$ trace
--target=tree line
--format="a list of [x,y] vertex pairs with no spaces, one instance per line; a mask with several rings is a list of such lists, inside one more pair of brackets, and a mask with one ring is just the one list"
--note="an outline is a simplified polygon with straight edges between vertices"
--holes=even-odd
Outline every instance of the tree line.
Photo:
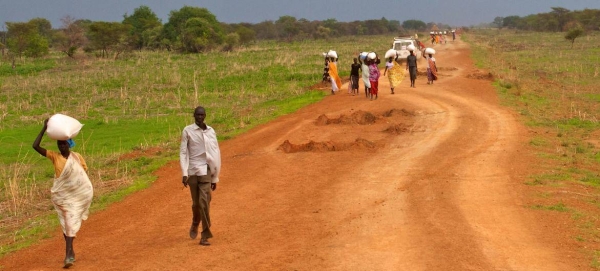
[[586,9],[578,11],[574,11],[561,7],[551,7],[552,11],[545,13],[534,14],[522,17],[518,16],[496,17],[492,24],[497,27],[523,30],[547,32],[557,32],[568,31],[574,28],[581,28],[582,30],[589,31],[600,30],[600,10],[594,9]]
[[289,41],[312,39],[325,39],[336,36],[359,35],[379,35],[383,34],[400,35],[420,31],[427,31],[436,24],[441,28],[450,28],[450,26],[439,23],[426,23],[419,20],[408,20],[403,22],[385,19],[345,22],[329,19],[322,21],[310,21],[306,19],[298,19],[292,16],[281,16],[278,20],[255,23],[238,23],[230,24],[219,22],[213,14],[205,8],[186,6],[170,12],[167,22],[163,24],[156,14],[147,6],[142,5],[134,10],[133,14],[124,14],[122,22],[113,22],[93,21],[66,16],[61,19],[62,26],[54,30],[50,22],[43,18],[35,18],[27,22],[6,22],[7,32],[0,32],[0,48],[4,56],[5,49],[16,57],[39,57],[48,53],[51,48],[72,57],[81,49],[86,52],[95,54],[99,57],[118,57],[122,52],[141,49],[174,51],[188,53],[196,53],[214,50],[230,50],[260,40],[271,39]]

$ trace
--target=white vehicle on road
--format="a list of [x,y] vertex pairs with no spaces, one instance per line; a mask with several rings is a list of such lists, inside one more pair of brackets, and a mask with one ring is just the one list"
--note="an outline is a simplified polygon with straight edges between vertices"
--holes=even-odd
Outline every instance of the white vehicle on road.
[[422,52],[419,49],[420,47],[415,39],[411,37],[395,37],[392,45],[392,49],[396,50],[399,60],[406,60],[406,59],[410,54],[410,53],[407,49],[408,45],[412,45],[416,48],[414,52],[417,57],[418,60],[420,60]]

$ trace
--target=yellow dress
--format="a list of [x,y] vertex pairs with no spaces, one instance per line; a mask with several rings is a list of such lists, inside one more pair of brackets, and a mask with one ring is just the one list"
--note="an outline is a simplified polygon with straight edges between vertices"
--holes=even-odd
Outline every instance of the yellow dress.
[[395,88],[397,86],[401,83],[405,76],[405,70],[401,67],[402,65],[401,64],[395,63],[393,67],[390,68],[387,72],[388,72],[388,76],[391,88]]
[[329,73],[332,83],[332,89],[333,91],[337,91],[341,88],[342,84],[341,79],[339,76],[336,63],[334,62],[330,62],[329,65]]

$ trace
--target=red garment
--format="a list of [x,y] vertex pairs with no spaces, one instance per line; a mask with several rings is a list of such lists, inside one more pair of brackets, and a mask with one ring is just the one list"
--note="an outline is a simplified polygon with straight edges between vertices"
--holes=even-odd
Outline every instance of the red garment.
[[378,91],[378,81],[370,81],[371,86],[370,90],[371,94],[376,95],[377,95]]

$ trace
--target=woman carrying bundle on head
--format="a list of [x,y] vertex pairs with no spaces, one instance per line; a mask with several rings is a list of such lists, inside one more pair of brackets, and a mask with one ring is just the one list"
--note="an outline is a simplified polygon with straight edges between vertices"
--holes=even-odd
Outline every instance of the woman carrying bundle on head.
[[435,54],[435,50],[431,48],[427,48],[423,53],[423,57],[426,58],[428,66],[427,68],[428,84],[433,84],[433,81],[437,80],[437,69],[435,61],[436,61],[434,57],[432,56]]
[[366,98],[369,98],[371,85],[369,79],[370,75],[367,57],[368,53],[364,52],[359,55],[359,62],[361,66],[362,75],[362,79],[364,84],[365,90],[365,94]]
[[378,81],[380,76],[380,72],[377,65],[381,62],[376,53],[372,52],[370,52],[367,58],[369,62],[369,79],[371,87],[370,90],[370,99],[373,100],[378,98]]
[[[73,246],[73,242],[81,226],[83,220],[88,219],[89,209],[93,196],[93,188],[90,180],[86,172],[88,168],[85,161],[81,155],[69,149],[75,145],[73,140],[69,138],[63,138],[66,140],[57,140],[57,145],[59,152],[47,150],[40,146],[41,141],[44,134],[48,129],[48,125],[49,119],[44,121],[43,128],[33,143],[33,147],[38,153],[52,161],[54,167],[55,177],[51,191],[51,200],[58,215],[66,245],[66,254],[63,267],[68,268],[73,265],[75,258],[75,254]],[[62,124],[57,119],[58,125]]]
[[329,57],[329,73],[331,80],[330,78],[332,85],[332,95],[340,89],[342,85],[341,79],[338,72],[337,65],[337,53],[334,51],[328,51],[330,52],[326,55]]
[[[398,86],[402,81],[404,77],[404,72],[400,65],[395,65],[398,60],[397,52],[393,49],[391,49],[386,52],[385,56],[387,60],[385,69],[383,75],[386,76],[386,72],[390,83],[391,94],[395,94],[394,90],[396,86]],[[406,50],[405,45],[401,49]]]

